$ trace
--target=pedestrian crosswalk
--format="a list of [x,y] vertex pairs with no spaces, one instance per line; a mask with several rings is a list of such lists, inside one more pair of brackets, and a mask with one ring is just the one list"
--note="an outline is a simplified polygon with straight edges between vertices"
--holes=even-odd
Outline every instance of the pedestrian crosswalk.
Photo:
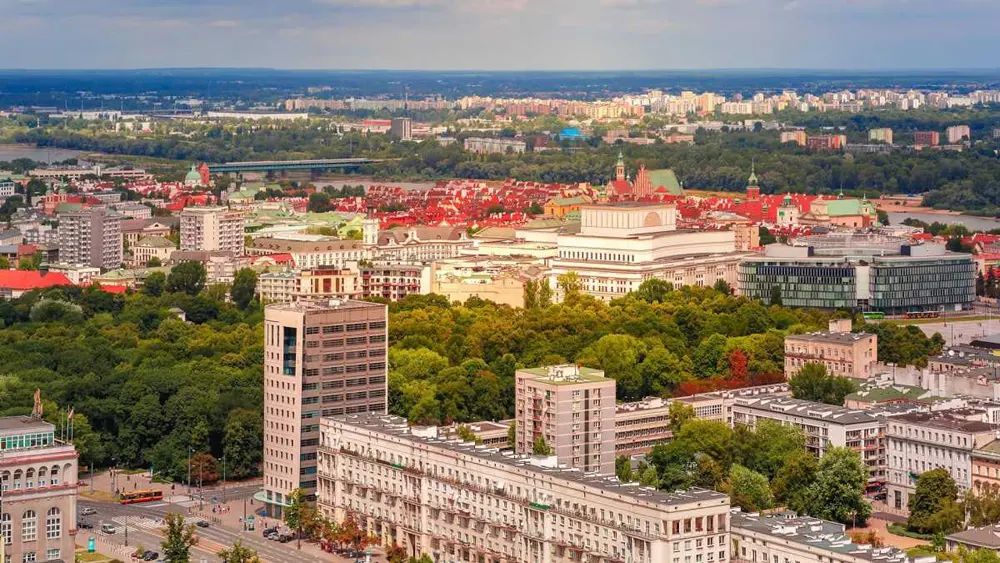
[[[141,516],[119,516],[112,519],[117,524],[123,526],[127,525],[133,528],[151,530],[162,529],[165,525],[165,521],[161,518],[152,518]],[[196,516],[186,516],[184,520],[186,524],[195,524],[202,519]]]

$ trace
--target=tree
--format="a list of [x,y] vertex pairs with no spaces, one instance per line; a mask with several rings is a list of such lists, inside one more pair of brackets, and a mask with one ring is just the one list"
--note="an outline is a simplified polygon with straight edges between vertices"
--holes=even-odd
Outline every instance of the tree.
[[797,374],[790,379],[789,383],[793,396],[798,399],[820,402],[832,405],[842,406],[846,396],[856,390],[854,382],[848,378],[835,376],[828,373],[825,365],[811,362],[802,366]]
[[304,490],[300,488],[296,488],[288,495],[288,503],[284,511],[283,518],[284,523],[291,529],[296,531],[297,548],[301,550],[301,537],[304,532],[312,532],[316,530],[318,515],[313,507],[306,499],[306,495]]
[[552,449],[546,442],[543,436],[539,435],[533,443],[532,448],[532,454],[540,456],[548,456],[553,454]]
[[1000,522],[1000,489],[993,487],[984,487],[975,491],[971,490],[966,492],[963,504],[969,519],[969,526],[974,527],[981,527],[995,524]]
[[695,418],[695,412],[693,406],[682,401],[674,400],[670,403],[668,410],[669,428],[675,434],[679,431],[686,422]]
[[569,272],[564,274],[560,274],[557,278],[557,285],[565,297],[579,293],[582,289],[582,282],[578,273],[576,272]]
[[794,512],[805,514],[809,509],[809,502],[808,493],[818,474],[818,462],[815,456],[803,450],[790,455],[773,479],[772,489],[778,502],[782,503]]
[[241,540],[237,539],[231,548],[218,551],[217,556],[221,559],[223,563],[262,563],[256,551],[243,545]]
[[324,192],[315,192],[310,194],[308,199],[307,210],[314,213],[323,213],[331,210],[331,199],[330,195]]
[[728,283],[722,279],[718,279],[713,286],[713,289],[724,295],[731,295],[732,289]]
[[553,292],[549,280],[544,278],[539,280],[539,284],[537,296],[537,308],[548,308],[552,303]]
[[516,435],[517,431],[516,426],[516,422],[511,421],[507,431],[507,437],[508,445],[512,451],[516,453]]
[[153,272],[145,278],[142,288],[142,293],[154,297],[158,297],[162,295],[166,285],[166,275],[162,272]]
[[663,302],[665,298],[673,289],[673,285],[665,280],[657,278],[651,278],[641,283],[634,293],[635,297],[648,303],[658,303]]
[[523,292],[524,306],[525,309],[532,309],[537,308],[538,304],[537,294],[538,292],[538,286],[539,282],[529,279],[524,282]]
[[780,285],[773,285],[771,289],[770,295],[770,299],[769,304],[773,306],[778,304],[778,306],[782,305],[782,290]]
[[195,533],[195,525],[185,523],[184,515],[177,513],[168,513],[165,518],[166,526],[166,538],[161,544],[164,561],[168,563],[188,563],[190,559],[190,548],[197,544],[198,539]]
[[162,266],[162,262],[160,258],[156,256],[152,256],[147,262],[145,267],[150,268],[158,267]]
[[910,512],[907,522],[907,528],[915,532],[931,534],[940,532],[949,533],[954,530],[946,529],[952,527],[947,522],[942,522],[940,516],[942,512],[953,512],[958,494],[958,487],[948,470],[939,468],[921,473],[917,479],[914,493],[909,497],[908,508]]
[[239,308],[244,309],[248,306],[253,299],[256,293],[257,273],[253,270],[249,268],[243,268],[236,272],[230,291],[230,295],[233,301]]
[[869,476],[869,471],[857,452],[845,447],[835,447],[829,449],[820,461],[815,481],[808,489],[805,513],[811,516],[847,524],[852,523],[863,524],[871,514],[871,505],[865,500],[864,495]]
[[741,350],[737,348],[730,353],[728,358],[729,372],[729,379],[733,381],[744,381],[749,382],[748,366],[747,368],[748,361],[745,353]]
[[5,257],[0,256],[0,270],[9,270],[10,268],[10,264],[9,260]]
[[456,427],[456,435],[464,441],[471,442],[478,444],[482,443],[482,439],[478,437],[475,433],[469,426],[464,424],[461,424]]
[[748,512],[756,512],[774,507],[774,498],[766,477],[739,464],[733,464],[729,472],[728,480],[724,488],[725,492],[730,495],[732,504],[739,507]]
[[207,277],[207,273],[204,265],[196,261],[188,261],[177,265],[172,268],[166,280],[166,291],[173,293],[185,293],[192,296],[199,294],[205,288]]
[[641,474],[639,478],[640,485],[643,486],[656,488],[659,482],[659,478],[655,467],[651,466],[647,466]]
[[762,474],[769,480],[774,479],[788,459],[805,450],[806,439],[804,433],[796,426],[783,424],[770,420],[763,419],[758,421],[753,431],[742,424],[734,428],[734,441],[735,453],[741,464],[752,470]]
[[262,422],[259,413],[248,409],[236,409],[230,412],[226,423],[223,444],[223,452],[227,465],[227,471],[232,478],[238,479],[252,476],[258,474],[262,456],[263,445],[262,436]]
[[616,457],[616,476],[620,482],[625,483],[631,482],[633,479],[633,473],[631,467],[631,461],[629,456],[624,455]]

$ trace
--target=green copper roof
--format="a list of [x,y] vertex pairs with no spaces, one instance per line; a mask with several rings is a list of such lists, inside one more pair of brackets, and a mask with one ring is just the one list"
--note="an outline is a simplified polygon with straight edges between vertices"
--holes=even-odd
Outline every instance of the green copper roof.
[[580,205],[589,203],[587,199],[582,197],[577,197],[565,198],[557,197],[552,199],[556,205],[564,206],[575,205]]
[[659,170],[652,170],[648,172],[654,191],[662,186],[672,195],[683,195],[683,190],[673,170],[669,169],[663,169]]
[[849,216],[866,214],[871,215],[875,214],[874,206],[870,202],[853,199],[840,199],[836,200],[826,200],[827,214],[832,217],[837,216]]

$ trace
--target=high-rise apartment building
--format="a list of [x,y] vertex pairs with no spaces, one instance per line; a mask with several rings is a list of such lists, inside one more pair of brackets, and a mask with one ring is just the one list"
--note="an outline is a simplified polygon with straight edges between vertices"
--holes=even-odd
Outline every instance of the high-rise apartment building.
[[311,496],[316,490],[316,447],[319,442],[319,417],[370,412],[384,414],[387,406],[387,309],[385,305],[351,300],[323,300],[269,305],[265,311],[264,413],[263,493],[259,497],[266,505],[267,515],[279,517],[291,491],[301,488]]
[[877,128],[869,130],[869,141],[876,142],[882,142],[888,144],[893,144],[893,130],[890,128]]
[[34,417],[0,417],[0,486],[2,490],[2,513],[0,517],[0,534],[3,538],[7,561],[15,562],[71,561],[75,553],[74,537],[77,532],[77,480],[78,456],[74,446],[55,440],[55,426]]
[[105,269],[116,269],[121,267],[123,260],[123,241],[121,228],[122,216],[114,211],[101,208],[92,208],[59,215],[58,237],[59,241],[59,262],[65,264],[95,267]]
[[917,147],[931,147],[939,145],[939,133],[936,131],[919,131],[914,133],[914,145]]
[[402,117],[392,119],[390,129],[390,134],[404,141],[408,141],[412,139],[412,121],[410,118]]
[[725,494],[702,489],[664,491],[620,483],[616,479],[556,466],[551,458],[518,456],[469,442],[444,439],[436,427],[408,427],[405,418],[365,414],[322,419],[317,504],[323,516],[339,522],[350,516],[382,545],[399,545],[408,556],[428,555],[437,562],[616,563],[725,563],[730,560],[730,504]]
[[180,250],[221,251],[228,251],[239,257],[244,254],[245,248],[244,236],[245,222],[242,212],[229,210],[223,207],[191,207],[182,210],[180,220]]
[[559,365],[516,371],[516,429],[515,452],[532,454],[534,442],[541,437],[563,465],[584,471],[613,475],[615,470],[615,380],[604,376],[604,371],[572,365]]
[[946,135],[948,144],[955,144],[970,140],[971,138],[971,131],[969,125],[958,125],[954,126],[951,126],[946,129]]

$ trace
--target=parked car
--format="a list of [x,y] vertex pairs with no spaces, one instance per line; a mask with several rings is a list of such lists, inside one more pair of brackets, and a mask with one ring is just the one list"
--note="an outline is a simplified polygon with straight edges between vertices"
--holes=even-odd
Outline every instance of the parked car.
[[279,543],[287,543],[294,539],[294,537],[290,534],[279,534],[278,539]]
[[154,561],[159,558],[159,554],[156,552],[152,551],[148,551],[144,554],[143,559],[145,561]]
[[265,539],[272,540],[276,540],[279,538],[279,534],[277,531],[273,530],[264,535]]
[[81,529],[93,529],[93,524],[88,521],[83,520],[79,520],[81,521],[78,521],[78,528]]
[[211,525],[208,521],[204,520],[200,520],[196,522],[196,526],[203,528],[207,528]]
[[267,527],[269,528],[265,528],[261,531],[263,536],[267,536],[273,533],[277,533],[279,528],[275,527]]
[[93,515],[97,514],[97,510],[95,508],[89,507],[85,507],[81,510],[81,514],[86,516],[89,515]]

